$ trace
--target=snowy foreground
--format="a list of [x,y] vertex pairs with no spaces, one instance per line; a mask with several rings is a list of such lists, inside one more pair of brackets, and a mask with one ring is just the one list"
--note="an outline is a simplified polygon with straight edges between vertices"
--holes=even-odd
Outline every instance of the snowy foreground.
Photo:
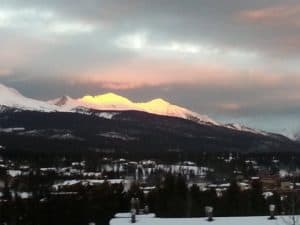
[[[154,214],[147,215],[138,215],[136,219],[136,223],[134,224],[141,225],[197,225],[201,224],[214,225],[280,225],[291,224],[292,219],[288,216],[277,216],[275,220],[269,220],[267,216],[251,217],[215,217],[213,222],[208,222],[206,218],[155,218]],[[132,224],[130,220],[129,214],[124,213],[119,213],[110,221],[110,225],[117,225]]]

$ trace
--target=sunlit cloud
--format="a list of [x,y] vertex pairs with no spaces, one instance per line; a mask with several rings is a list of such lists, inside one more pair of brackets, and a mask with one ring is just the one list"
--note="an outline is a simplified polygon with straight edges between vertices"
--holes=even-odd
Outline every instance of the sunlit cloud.
[[214,45],[210,44],[197,43],[193,43],[178,41],[172,39],[163,41],[155,41],[151,39],[149,33],[145,32],[135,32],[135,33],[123,35],[115,40],[114,44],[119,48],[124,49],[130,50],[141,55],[148,56],[155,58],[169,58],[178,59],[187,58],[191,61],[201,60],[202,63],[206,62],[209,64],[213,61],[218,61],[232,65],[236,67],[247,65],[247,66],[252,65],[259,64],[262,62],[260,54],[258,52],[223,46]]
[[59,34],[66,34],[83,33],[89,33],[94,31],[95,30],[94,26],[90,25],[91,24],[75,23],[69,23],[63,22],[61,23],[56,23],[49,25],[48,30],[50,32],[56,33]]
[[89,33],[96,29],[95,25],[91,24],[84,23],[81,21],[66,19],[57,14],[53,11],[49,10],[40,10],[33,8],[24,8],[22,9],[0,9],[0,28],[15,29],[25,29],[30,30],[31,33],[43,33],[66,34]]
[[222,104],[218,105],[218,108],[223,111],[228,111],[232,112],[233,111],[237,111],[241,109],[241,105],[240,105],[236,103],[220,103]]
[[153,51],[159,52],[169,52],[186,53],[190,53],[194,54],[198,53],[205,54],[217,54],[221,52],[221,50],[220,50],[215,47],[207,46],[203,46],[195,44],[189,43],[184,43],[177,41],[172,41],[161,43],[156,43],[152,41],[149,39],[149,35],[145,32],[135,32],[137,33],[127,34],[122,36],[118,38],[115,42],[116,46],[122,48],[131,49],[133,50],[144,51],[145,53]]
[[139,33],[135,33],[122,36],[115,41],[115,43],[118,47],[132,49],[142,49],[146,48],[148,44],[147,41],[146,33],[145,32],[141,32]]
[[13,73],[12,72],[11,70],[6,68],[1,68],[0,66],[0,76],[7,76]]
[[299,51],[300,47],[299,43],[300,37],[300,3],[287,1],[288,2],[277,3],[271,3],[262,7],[255,7],[240,11],[235,14],[235,20],[238,21],[239,25],[243,25],[249,32],[252,31],[251,37],[256,45],[260,45],[265,55],[270,58],[279,58],[285,57],[293,60],[297,57],[299,60]]
[[171,85],[179,84],[184,85],[194,85],[210,87],[214,88],[218,87],[236,89],[261,87],[266,88],[274,88],[283,85],[287,82],[295,82],[295,84],[300,80],[295,74],[293,75],[284,74],[270,70],[258,69],[245,69],[233,68],[225,64],[194,64],[184,63],[180,61],[162,60],[138,60],[120,63],[116,66],[89,70],[76,75],[75,83],[100,85],[98,86],[114,90],[134,89],[143,87]]
[[172,42],[171,43],[164,45],[166,46],[162,46],[158,49],[162,50],[174,52],[183,53],[192,53],[197,54],[195,53],[208,54],[217,54],[221,51],[220,50],[216,48],[212,48],[203,46],[186,43]]
[[[77,81],[84,83],[92,83],[97,84],[97,83],[103,87],[110,87],[114,89],[129,89],[141,87],[146,86],[157,86],[165,84],[174,83],[179,83],[192,82],[195,78],[199,77],[193,65],[189,65],[189,69],[185,64],[178,62],[174,64],[168,60],[164,61],[147,59],[143,60],[127,61],[121,63],[117,66],[113,66],[103,69],[95,69],[83,72],[83,74],[79,74]],[[203,71],[204,69],[206,74],[216,69],[212,67],[208,66],[203,66]]]
[[49,21],[55,19],[55,15],[53,12],[49,11],[40,11],[36,9],[32,8],[25,8],[21,9],[0,9],[0,28],[16,28],[33,26],[40,25]]
[[198,53],[215,54],[220,52],[217,48],[201,46],[193,44],[187,43],[182,43],[174,41],[171,41],[167,43],[154,43],[150,41],[146,32],[138,32],[130,34],[124,35],[119,38],[115,41],[116,46],[122,48],[144,51],[160,51],[184,53]]
[[282,25],[293,27],[299,27],[300,25],[300,5],[299,3],[297,4],[287,4],[279,5],[268,7],[257,9],[247,10],[240,13],[240,17],[248,21],[253,23],[264,24],[268,24],[274,26],[284,26]]

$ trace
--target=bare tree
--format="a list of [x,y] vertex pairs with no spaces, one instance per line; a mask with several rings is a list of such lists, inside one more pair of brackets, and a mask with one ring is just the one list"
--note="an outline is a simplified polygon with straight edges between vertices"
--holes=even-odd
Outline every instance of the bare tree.
[[282,216],[281,219],[286,225],[300,225],[300,210],[299,205],[300,201],[299,195],[295,189],[294,189],[287,195],[282,197],[282,214],[286,215],[287,216]]

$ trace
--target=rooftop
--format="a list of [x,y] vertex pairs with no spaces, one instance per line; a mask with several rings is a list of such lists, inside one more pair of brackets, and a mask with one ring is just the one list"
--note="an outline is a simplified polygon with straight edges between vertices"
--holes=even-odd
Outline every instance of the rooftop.
[[[213,222],[206,221],[208,219],[203,217],[201,218],[155,218],[153,214],[147,215],[137,215],[135,225],[194,225],[204,224],[211,225],[256,225],[254,224],[261,225],[281,225],[290,224],[286,221],[291,221],[291,217],[287,216],[277,216],[277,220],[269,220],[267,216],[240,217],[215,217]],[[127,214],[118,214],[110,221],[110,225],[121,225],[132,224],[130,220],[129,213]]]

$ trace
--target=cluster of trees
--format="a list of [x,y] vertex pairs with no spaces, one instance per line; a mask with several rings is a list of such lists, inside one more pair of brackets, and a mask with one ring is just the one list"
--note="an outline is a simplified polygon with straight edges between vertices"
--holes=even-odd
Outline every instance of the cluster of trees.
[[0,203],[0,224],[9,224],[16,225],[20,224],[25,225],[37,224],[46,225],[69,225],[88,225],[91,221],[101,225],[107,224],[114,214],[120,211],[129,211],[129,202],[130,196],[126,193],[123,192],[123,185],[116,184],[112,185],[105,183],[96,187],[84,187],[76,193],[69,192],[67,193],[52,193],[49,191],[45,191],[32,192],[32,197],[27,199],[22,199],[18,196],[12,196],[10,191],[6,190],[4,195]]
[[[284,205],[279,195],[275,193],[272,197],[265,199],[262,193],[262,188],[261,183],[257,181],[252,184],[252,188],[248,190],[241,190],[236,182],[232,181],[230,187],[219,196],[215,189],[201,191],[197,185],[188,186],[184,177],[180,175],[175,176],[171,174],[166,174],[161,181],[157,183],[157,187],[145,195],[138,183],[133,183],[128,191],[124,193],[124,186],[121,184],[112,184],[106,183],[96,186],[77,187],[76,192],[69,189],[65,192],[51,192],[50,188],[32,185],[28,191],[32,192],[32,197],[27,199],[22,199],[17,196],[12,196],[12,191],[6,184],[3,191],[3,195],[0,202],[0,224],[20,224],[25,225],[34,224],[49,225],[53,224],[76,225],[81,225],[93,222],[97,224],[107,224],[116,212],[129,212],[130,208],[130,200],[138,197],[141,209],[147,205],[151,211],[160,217],[198,217],[205,216],[204,206],[212,206],[214,209],[214,216],[246,216],[269,215],[268,208],[269,204],[275,204],[277,213],[281,212]],[[32,184],[38,184],[32,177]]]
[[262,186],[260,182],[254,182],[251,189],[242,191],[236,182],[233,180],[227,191],[223,191],[222,195],[217,195],[216,190],[212,189],[211,190],[201,191],[197,185],[193,185],[189,189],[183,176],[177,176],[167,175],[162,184],[156,189],[149,193],[147,200],[148,200],[150,207],[158,216],[165,217],[194,217],[205,216],[205,206],[212,206],[214,209],[214,215],[219,216],[243,216],[266,215],[269,213],[268,208],[269,204],[275,204],[278,211],[281,211],[281,205],[280,196],[276,193],[271,197],[266,200],[262,194]]

